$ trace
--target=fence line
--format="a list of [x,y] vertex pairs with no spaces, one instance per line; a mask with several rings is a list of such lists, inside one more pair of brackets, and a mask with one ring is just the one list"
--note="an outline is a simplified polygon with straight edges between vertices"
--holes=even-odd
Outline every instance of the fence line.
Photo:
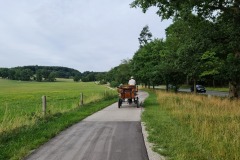
[[42,96],[42,109],[43,115],[46,115],[46,111],[47,105],[46,96]]
[[80,102],[79,106],[83,106],[83,93],[80,93]]
[[[46,115],[47,105],[47,100],[46,96],[43,95],[42,98],[42,109],[43,115]],[[80,93],[80,95],[79,106],[83,106],[84,102],[83,95],[83,93]]]

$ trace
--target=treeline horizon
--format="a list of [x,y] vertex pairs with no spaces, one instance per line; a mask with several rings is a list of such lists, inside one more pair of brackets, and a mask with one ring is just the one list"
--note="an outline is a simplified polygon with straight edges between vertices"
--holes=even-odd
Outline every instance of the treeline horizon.
[[0,76],[4,79],[14,80],[29,81],[36,81],[40,82],[45,81],[52,82],[56,81],[56,78],[61,78],[72,79],[75,81],[80,81],[80,80],[84,82],[95,81],[104,81],[104,79],[102,75],[106,73],[105,72],[101,72],[85,71],[82,73],[79,71],[75,69],[70,68],[61,66],[46,66],[31,65],[27,66],[21,66],[9,68],[3,68],[5,67],[0,68]]

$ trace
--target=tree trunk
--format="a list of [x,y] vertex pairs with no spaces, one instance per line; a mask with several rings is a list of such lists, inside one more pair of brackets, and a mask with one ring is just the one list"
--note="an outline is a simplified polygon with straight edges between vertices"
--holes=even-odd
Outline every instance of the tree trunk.
[[194,87],[193,85],[194,89],[194,94],[196,94],[197,93],[196,88],[196,79],[195,78],[193,79],[194,83]]
[[[240,86],[239,79],[235,80],[231,80],[229,83],[229,97],[232,98],[239,98],[240,96]],[[235,54],[235,58],[239,60],[240,60],[240,53],[238,50]]]
[[229,84],[229,97],[232,98],[239,98],[240,94],[240,85],[233,81],[230,81]]
[[215,89],[215,80],[213,78],[213,86]]

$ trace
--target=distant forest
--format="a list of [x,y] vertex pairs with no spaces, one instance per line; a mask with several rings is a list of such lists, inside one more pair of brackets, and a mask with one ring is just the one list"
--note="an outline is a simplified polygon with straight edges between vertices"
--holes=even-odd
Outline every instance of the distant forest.
[[28,66],[9,68],[0,68],[0,77],[1,77],[5,79],[15,80],[30,81],[39,81],[37,82],[45,81],[52,82],[56,81],[56,78],[71,78],[75,81],[80,81],[80,80],[85,82],[94,81],[104,81],[104,78],[103,78],[106,73],[104,72],[94,72],[86,71],[82,73],[77,70],[71,68],[56,66],[40,66],[36,65],[34,66]]

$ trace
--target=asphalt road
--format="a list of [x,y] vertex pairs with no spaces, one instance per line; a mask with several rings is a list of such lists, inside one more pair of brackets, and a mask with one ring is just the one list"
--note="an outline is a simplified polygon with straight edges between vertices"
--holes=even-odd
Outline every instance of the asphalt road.
[[[227,97],[228,96],[228,92],[213,91],[208,91],[207,89],[206,93],[198,93],[200,94],[207,95],[216,96],[223,97]],[[190,89],[179,89],[180,92],[190,92]]]
[[[228,96],[228,92],[213,91],[211,91],[207,90],[206,93],[197,93],[200,94],[212,96],[227,97]],[[183,89],[181,88],[180,87],[179,92],[191,92],[190,89],[191,88],[187,89]],[[158,88],[164,90],[165,90],[165,86],[158,86],[155,88]]]
[[[148,160],[148,157],[146,149],[143,138],[140,117],[143,108],[136,108],[135,104],[129,105],[125,104],[119,109],[116,102],[114,104],[96,113],[91,116],[67,129],[32,153],[32,154],[27,157],[26,156],[26,160]],[[142,101],[149,95],[146,92],[139,91],[139,100]]]

